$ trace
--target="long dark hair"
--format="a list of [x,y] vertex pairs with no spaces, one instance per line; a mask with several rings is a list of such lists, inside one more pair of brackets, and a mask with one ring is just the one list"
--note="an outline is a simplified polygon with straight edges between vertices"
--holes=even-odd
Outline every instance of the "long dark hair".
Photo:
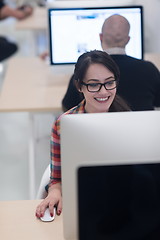
[[[117,86],[120,78],[120,72],[118,67],[114,60],[112,59],[110,55],[103,51],[95,50],[93,51],[87,52],[83,54],[79,57],[75,66],[74,75],[74,79],[77,89],[81,89],[82,83],[85,75],[88,69],[91,64],[101,64],[111,71],[114,75],[116,82],[117,80]],[[109,109],[109,112],[124,111],[129,111],[130,109],[126,102],[119,96],[118,97],[117,93]]]

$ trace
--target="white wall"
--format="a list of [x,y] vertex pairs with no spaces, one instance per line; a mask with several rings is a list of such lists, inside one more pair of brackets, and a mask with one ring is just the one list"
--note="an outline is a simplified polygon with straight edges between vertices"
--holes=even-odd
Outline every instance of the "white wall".
[[[124,2],[127,6],[127,4],[138,5],[142,5],[144,9],[144,49],[145,53],[153,52],[154,53],[160,53],[160,0],[104,0],[109,4],[116,5],[116,4],[120,5],[120,4],[124,5]],[[96,0],[100,2],[102,1],[100,0]]]
[[149,52],[160,53],[160,0],[133,0],[134,4],[138,5],[142,5],[144,8],[144,42],[145,52]]

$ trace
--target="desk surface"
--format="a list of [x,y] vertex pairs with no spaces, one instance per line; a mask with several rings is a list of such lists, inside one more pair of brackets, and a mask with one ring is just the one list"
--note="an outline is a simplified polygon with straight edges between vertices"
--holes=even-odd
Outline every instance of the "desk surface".
[[46,111],[50,112],[54,111],[61,111],[61,102],[66,91],[67,87],[71,74],[67,74],[61,73],[54,74],[52,68],[39,58],[20,58],[16,57],[11,59],[8,64],[6,74],[2,88],[0,98],[0,112],[15,111]]
[[34,239],[43,240],[64,240],[63,233],[63,225],[62,216],[56,216],[55,220],[52,222],[45,223],[35,217],[35,211],[36,207],[40,201],[41,200],[25,200],[23,201],[1,201],[0,204],[0,238],[4,240],[36,240]]
[[144,55],[144,59],[150,61],[155,64],[155,65],[160,71],[160,53],[147,53]]
[[32,15],[27,18],[20,21],[17,21],[16,25],[16,29],[19,30],[46,30],[48,25],[47,8],[43,7],[36,7],[34,10]]
[[[61,111],[61,103],[67,88],[69,80],[71,76],[72,72],[67,74],[61,73],[54,74],[52,67],[48,65],[38,57],[28,58],[13,58],[9,61],[6,74],[2,88],[0,98],[0,112],[23,111],[36,112],[40,111],[57,112]],[[160,69],[160,54],[146,54],[144,59],[151,61]]]

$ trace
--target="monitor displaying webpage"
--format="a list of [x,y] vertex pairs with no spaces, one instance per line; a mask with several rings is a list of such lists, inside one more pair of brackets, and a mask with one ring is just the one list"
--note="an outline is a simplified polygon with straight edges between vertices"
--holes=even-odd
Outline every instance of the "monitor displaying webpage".
[[137,7],[117,7],[87,8],[79,9],[81,8],[65,9],[49,9],[49,24],[50,46],[50,50],[51,64],[58,64],[75,63],[80,55],[86,51],[95,50],[102,50],[99,36],[105,19],[114,14],[119,14],[125,17],[129,21],[130,25],[130,40],[126,47],[126,51],[127,55],[135,57],[139,59],[143,59],[143,38],[142,15],[142,7],[141,6]]

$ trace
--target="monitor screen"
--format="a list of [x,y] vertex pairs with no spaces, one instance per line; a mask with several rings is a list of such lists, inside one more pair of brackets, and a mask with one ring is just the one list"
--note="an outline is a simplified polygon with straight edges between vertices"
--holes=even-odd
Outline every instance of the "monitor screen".
[[143,58],[143,10],[142,6],[124,6],[122,7],[94,7],[72,8],[52,8],[48,9],[49,23],[50,54],[51,64],[74,64],[82,53],[92,50],[102,50],[99,35],[101,31],[102,26],[105,19],[114,14],[119,14],[127,18],[131,26],[130,31],[130,40],[126,47],[126,54],[141,59]]
[[[97,195],[94,199],[94,186],[98,181],[102,183],[105,171],[108,171],[108,167],[112,168],[114,176],[118,173],[116,182],[113,178],[114,190],[110,188],[113,197],[118,197],[119,183],[125,187],[124,182],[129,183],[127,172],[132,170],[131,165],[137,168],[137,165],[142,164],[150,165],[155,164],[151,172],[144,168],[144,179],[142,173],[142,181],[145,181],[146,185],[149,189],[153,189],[153,193],[148,191],[148,198],[152,196],[156,196],[157,192],[157,183],[160,188],[160,182],[159,178],[156,174],[156,183],[150,186],[149,182],[146,178],[148,175],[154,181],[153,171],[158,172],[160,160],[160,150],[159,146],[160,138],[160,111],[136,111],[134,112],[125,112],[85,114],[75,114],[65,115],[61,120],[61,152],[62,174],[63,215],[65,239],[78,239],[78,231],[83,229],[83,225],[77,222],[82,220],[86,220],[91,209],[88,209],[88,213],[82,212],[81,219],[78,218],[80,209],[87,206],[82,202],[85,196],[81,196],[83,191],[77,184],[84,185],[84,193],[88,191],[88,195],[86,195],[86,204],[92,199],[92,206],[95,205],[93,211],[98,218],[98,211],[104,212],[104,204],[102,194],[105,198],[105,192],[103,192],[103,185],[100,184],[100,189],[96,190],[99,196],[101,190],[100,203],[97,202]],[[140,217],[134,216],[138,224],[141,224],[140,219],[144,218],[143,211],[142,206],[146,212],[146,207],[152,211],[152,204],[143,206],[142,202],[148,204],[148,201],[144,199],[143,194],[139,196],[141,201],[139,214],[143,215]],[[89,189],[89,181],[92,181],[91,177],[93,177],[92,171],[88,172],[89,179],[86,180],[86,170],[82,169],[87,167],[95,167],[97,168],[93,172],[97,172],[93,181],[94,183]],[[138,181],[141,181],[141,168],[139,171],[140,175],[134,175]],[[140,231],[145,226],[135,225],[135,228],[140,227]],[[145,229],[149,227],[150,222],[146,222]],[[107,166],[104,170],[100,169],[101,166]],[[84,171],[79,172],[79,179],[77,176],[80,168]],[[91,237],[82,238],[80,239],[95,239]],[[124,181],[122,178],[122,169],[124,173]],[[127,196],[133,202],[135,194],[132,198]],[[155,216],[150,219],[157,221]],[[155,210],[157,206],[156,198],[155,200]],[[123,203],[123,195],[118,198],[122,198],[121,202]],[[117,202],[114,198],[113,201],[116,205]],[[142,187],[141,182],[137,186]],[[121,239],[131,239],[123,237]],[[110,239],[105,237],[101,239]],[[81,180],[83,175],[84,181]],[[102,210],[101,207],[101,200],[102,202]],[[158,201],[160,201],[158,194]],[[104,177],[110,177],[108,175]],[[133,238],[134,240],[139,238]]]
[[111,165],[80,167],[78,171],[77,182],[78,180],[78,224],[79,240],[89,240],[87,239],[98,240],[110,239],[119,240],[136,240],[141,239],[145,240],[160,239],[160,207],[159,203],[160,199],[160,163],[146,164],[137,164]]

